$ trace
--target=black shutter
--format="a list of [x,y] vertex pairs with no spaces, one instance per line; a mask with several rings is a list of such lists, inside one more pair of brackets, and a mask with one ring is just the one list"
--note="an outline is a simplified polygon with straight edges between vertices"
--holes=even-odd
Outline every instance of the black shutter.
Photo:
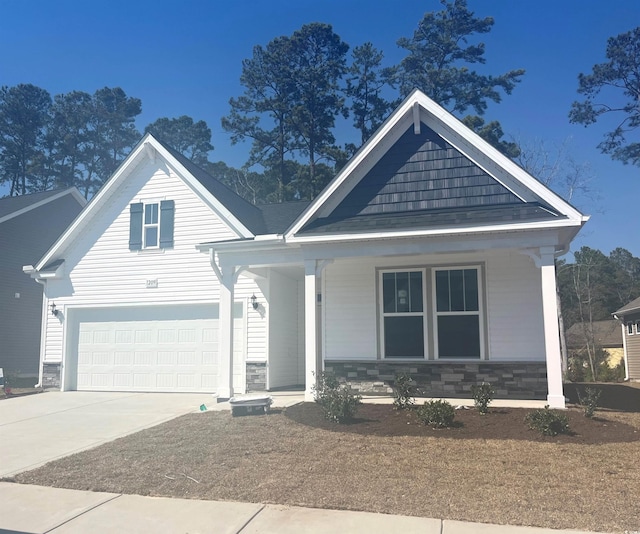
[[174,231],[174,200],[166,200],[161,202],[160,211],[160,248],[172,248],[174,243],[173,235]]
[[142,236],[143,214],[143,203],[130,204],[130,226],[129,249],[132,250],[142,250]]

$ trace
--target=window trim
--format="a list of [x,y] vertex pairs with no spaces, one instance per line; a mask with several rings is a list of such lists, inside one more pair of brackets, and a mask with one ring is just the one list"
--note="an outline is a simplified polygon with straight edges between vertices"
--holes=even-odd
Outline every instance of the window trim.
[[635,334],[640,335],[640,319],[637,319],[635,322]]
[[[167,249],[173,249],[175,246],[175,201],[171,199],[154,197],[150,199],[131,202],[129,206],[129,250],[139,253],[163,253]],[[156,228],[157,241],[155,245],[147,245],[146,240],[146,233],[149,228]],[[157,206],[156,210],[157,214],[157,218],[156,222],[146,223],[147,208],[154,205]]]
[[[160,202],[143,202],[142,238],[142,250],[156,250],[160,248],[160,225],[161,217]],[[156,206],[156,211],[157,219],[155,223],[147,223],[146,221],[147,207],[151,206]],[[151,228],[156,228],[156,245],[147,245],[147,229]]]
[[[626,332],[628,336],[630,336],[634,335],[634,322],[632,321],[628,321],[626,324]],[[637,328],[637,322],[636,325],[636,334],[638,333]]]
[[[391,361],[423,361],[429,359],[429,335],[427,327],[428,321],[427,276],[427,268],[423,267],[408,267],[385,268],[377,269],[378,285],[378,305],[379,353],[381,359]],[[383,281],[385,273],[399,273],[402,272],[420,272],[422,279],[422,312],[384,312],[384,296]],[[385,317],[422,317],[423,333],[423,356],[419,357],[413,357],[409,356],[403,357],[387,357],[385,353]]]
[[[433,351],[435,360],[447,361],[451,362],[456,361],[474,362],[485,361],[486,357],[485,350],[485,303],[482,270],[481,264],[472,264],[470,265],[447,265],[435,266],[431,268],[431,276],[432,300],[431,307],[433,339]],[[464,270],[475,269],[477,282],[478,296],[478,311],[471,311],[439,312],[437,308],[436,273],[441,271]],[[438,331],[438,316],[478,316],[479,342],[479,357],[441,357],[439,354]]]

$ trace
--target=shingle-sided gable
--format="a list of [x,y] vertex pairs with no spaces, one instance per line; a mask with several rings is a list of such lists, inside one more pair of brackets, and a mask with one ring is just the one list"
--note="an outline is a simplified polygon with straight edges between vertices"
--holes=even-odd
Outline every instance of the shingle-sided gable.
[[322,233],[334,240],[340,238],[340,234],[397,232],[448,233],[452,231],[470,232],[486,232],[488,228],[513,229],[567,228],[566,236],[573,235],[589,219],[485,141],[445,110],[416,89],[394,112],[291,226],[286,233],[286,239],[322,239]]
[[518,203],[520,199],[424,124],[420,134],[415,135],[411,127],[364,177],[333,212],[331,217],[345,217],[360,215],[454,208],[466,208],[491,205],[491,206]]
[[374,166],[366,174],[335,209],[327,216],[316,219],[305,226],[301,233],[344,233],[393,229],[448,226],[462,224],[472,225],[492,223],[547,219],[557,217],[557,213],[540,202],[525,202],[430,128],[423,124],[418,135],[411,126]]

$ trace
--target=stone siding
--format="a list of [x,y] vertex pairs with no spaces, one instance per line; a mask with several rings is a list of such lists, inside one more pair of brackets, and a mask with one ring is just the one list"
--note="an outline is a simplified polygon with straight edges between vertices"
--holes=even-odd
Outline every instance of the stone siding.
[[246,362],[246,389],[247,393],[261,391],[266,391],[266,362]]
[[61,363],[43,363],[43,372],[42,387],[46,389],[60,389],[61,383],[61,378],[60,374],[61,368]]
[[341,382],[349,384],[350,388],[362,394],[391,394],[393,381],[397,373],[409,373],[416,385],[419,396],[471,398],[471,386],[484,382],[492,384],[496,392],[496,398],[538,399],[546,399],[547,393],[546,362],[436,362],[414,363],[381,361],[375,362],[325,361],[325,371],[336,375]]

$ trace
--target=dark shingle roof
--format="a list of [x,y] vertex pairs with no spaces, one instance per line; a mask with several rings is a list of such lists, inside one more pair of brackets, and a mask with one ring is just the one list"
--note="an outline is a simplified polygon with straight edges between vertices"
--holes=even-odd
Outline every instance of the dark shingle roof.
[[484,225],[493,223],[526,222],[559,219],[561,217],[536,203],[522,203],[513,205],[491,206],[462,209],[409,211],[401,213],[387,213],[367,215],[359,215],[351,217],[330,217],[317,219],[306,226],[299,234],[314,234],[358,233],[391,230],[413,230]]
[[216,198],[244,225],[255,235],[278,233],[283,233],[307,206],[310,202],[292,202],[276,204],[254,205],[249,202],[180,153],[163,142],[157,139],[160,144],[174,157]]
[[36,203],[58,194],[64,190],[53,190],[51,191],[47,191],[17,196],[9,196],[0,198],[0,218],[28,207]]
[[179,152],[172,148],[158,139],[158,142],[168,151],[217,199],[244,225],[254,234],[258,234],[263,233],[264,224],[260,210],[255,206],[237,194],[221,182],[210,175]]
[[299,201],[295,202],[289,202],[274,204],[257,205],[262,213],[264,224],[264,233],[269,234],[275,233],[280,234],[287,230],[291,225],[310,203],[309,201]]
[[616,315],[623,315],[631,312],[640,311],[640,296],[613,313]]
[[[604,348],[623,347],[623,341],[620,323],[616,320],[605,320],[603,321],[593,321],[593,329],[594,339],[598,345]],[[582,323],[576,323],[569,328],[565,335],[568,348],[579,349],[585,346],[584,331]]]

